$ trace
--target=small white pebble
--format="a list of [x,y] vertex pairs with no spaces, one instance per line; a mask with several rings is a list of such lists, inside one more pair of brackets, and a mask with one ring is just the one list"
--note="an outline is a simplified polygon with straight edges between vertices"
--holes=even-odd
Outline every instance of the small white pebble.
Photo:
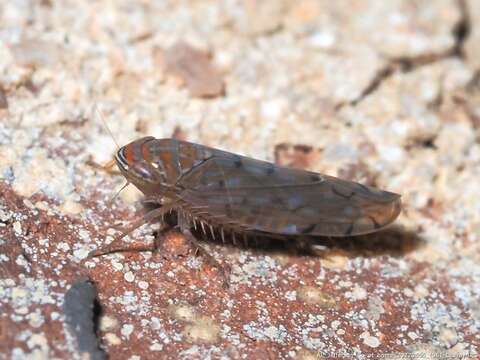
[[284,105],[282,101],[277,99],[272,99],[267,101],[266,101],[261,104],[261,112],[262,116],[268,119],[276,119],[280,117],[282,115],[283,111]]
[[23,306],[23,307],[16,308],[15,311],[17,314],[26,315],[29,311],[28,307]]
[[336,40],[336,38],[334,34],[330,32],[326,31],[318,31],[312,35],[309,39],[309,43],[314,47],[319,48],[329,48],[335,44]]
[[135,278],[134,274],[130,271],[129,271],[124,274],[124,279],[128,282],[133,282]]
[[112,265],[115,270],[120,271],[123,269],[123,264],[118,262],[112,262]]
[[83,229],[80,229],[78,233],[79,237],[85,241],[89,240],[90,236],[90,234],[87,230]]
[[287,291],[285,294],[285,298],[290,301],[295,301],[297,297],[297,295],[296,291],[292,290],[294,291]]
[[89,250],[85,248],[81,248],[76,250],[73,252],[74,257],[80,260],[82,260],[88,257],[89,251]]
[[138,284],[139,288],[143,289],[144,290],[148,289],[149,286],[148,282],[144,281],[139,281]]
[[151,325],[150,325],[153,330],[159,330],[161,328],[161,324],[160,319],[156,317],[152,317],[151,320]]
[[151,345],[150,348],[151,351],[159,351],[163,350],[163,345],[158,343],[155,343]]
[[51,208],[50,207],[47,202],[43,201],[39,201],[34,204],[34,205],[37,209],[45,211],[47,211]]
[[33,209],[35,207],[33,203],[29,200],[28,199],[24,199],[23,202],[25,205],[31,209]]
[[23,288],[19,287],[14,287],[11,292],[11,296],[13,301],[18,301],[18,299],[26,297],[28,294],[27,290]]
[[344,281],[342,279],[339,283],[340,288],[341,287],[345,287],[348,288],[352,286],[353,285],[352,282],[348,281]]
[[121,329],[121,333],[126,339],[130,339],[129,338],[132,333],[134,329],[134,326],[130,324],[124,324]]
[[48,346],[48,343],[46,337],[42,334],[32,334],[32,336],[28,339],[27,344],[30,349],[32,349],[36,347],[44,348],[45,350]]
[[407,334],[410,339],[415,340],[419,338],[419,336],[414,332],[408,332],[408,334]]
[[415,299],[422,299],[428,296],[429,292],[428,288],[420,284],[415,287],[415,291],[414,293]]
[[86,261],[84,264],[85,267],[91,269],[96,267],[96,263],[93,261]]
[[110,316],[106,315],[100,318],[100,330],[104,331],[108,331],[113,329],[117,327],[118,323],[118,321],[114,318]]
[[355,300],[363,300],[367,298],[367,293],[365,289],[358,286],[355,286],[355,287],[352,292],[352,298]]
[[366,336],[363,340],[366,345],[371,347],[373,348],[377,348],[380,344],[380,342],[378,338],[374,336]]
[[15,221],[13,224],[13,228],[15,233],[15,235],[20,236],[22,234],[22,230],[21,223],[19,221]]
[[31,313],[27,316],[30,326],[37,328],[43,325],[44,321],[44,319],[42,315],[41,316],[40,311],[35,312]]
[[80,203],[67,199],[63,205],[62,204],[61,208],[65,213],[75,215],[75,214],[79,214],[83,209],[83,207]]
[[56,247],[61,250],[65,251],[69,251],[70,249],[70,247],[68,243],[64,242],[59,242],[61,243],[58,243]]
[[106,333],[105,336],[104,336],[107,342],[112,345],[117,345],[121,343],[121,341],[119,337],[115,334],[113,333]]

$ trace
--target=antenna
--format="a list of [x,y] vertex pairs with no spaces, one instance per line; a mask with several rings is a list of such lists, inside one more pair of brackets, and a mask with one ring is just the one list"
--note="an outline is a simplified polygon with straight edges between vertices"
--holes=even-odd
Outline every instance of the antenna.
[[130,182],[127,181],[117,192],[110,201],[110,202],[114,203],[113,202],[127,186],[130,185]]
[[100,117],[105,128],[111,137],[115,144],[117,148],[117,150],[121,148],[120,147],[113,134],[107,123],[103,114],[99,108],[96,102],[95,102],[93,106],[93,111],[95,111]]

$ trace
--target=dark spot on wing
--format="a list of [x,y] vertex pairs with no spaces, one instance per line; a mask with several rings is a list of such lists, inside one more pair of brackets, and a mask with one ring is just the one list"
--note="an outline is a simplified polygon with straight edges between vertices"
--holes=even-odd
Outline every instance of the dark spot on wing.
[[369,217],[372,221],[374,225],[375,229],[379,229],[381,226],[376,220],[373,216],[369,216]]
[[313,182],[319,182],[323,180],[321,176],[317,174],[312,174],[310,177],[310,178],[312,181]]
[[243,166],[242,161],[240,157],[235,157],[234,162],[235,167],[238,168],[242,167]]
[[275,172],[275,168],[273,164],[269,164],[268,168],[266,169],[266,173],[267,175],[271,175]]
[[345,236],[346,235],[348,236],[352,234],[353,228],[353,223],[351,223],[345,232]]
[[332,185],[332,190],[335,194],[344,198],[349,199],[355,195],[355,193],[353,190],[350,194],[346,195],[340,192],[335,186],[336,185]]
[[301,231],[302,234],[306,234],[310,233],[315,229],[316,225],[317,224],[312,224],[303,229]]

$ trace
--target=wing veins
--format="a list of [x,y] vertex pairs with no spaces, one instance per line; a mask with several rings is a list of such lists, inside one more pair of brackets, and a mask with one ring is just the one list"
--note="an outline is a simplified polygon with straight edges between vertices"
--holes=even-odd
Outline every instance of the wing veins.
[[[296,184],[278,184],[266,185],[250,186],[246,186],[230,187],[227,189],[232,190],[249,190],[270,189],[295,188],[298,187],[308,187],[312,186],[317,185],[324,182],[325,181],[321,181],[319,182],[310,183]],[[209,191],[213,191],[224,190],[220,188],[219,189],[211,190]],[[202,189],[202,193],[209,192]],[[194,190],[188,190],[191,191],[196,191]]]

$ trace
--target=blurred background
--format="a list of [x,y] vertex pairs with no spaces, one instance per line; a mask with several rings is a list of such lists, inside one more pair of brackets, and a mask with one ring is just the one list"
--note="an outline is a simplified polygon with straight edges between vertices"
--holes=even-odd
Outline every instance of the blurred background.
[[[480,3],[476,0],[368,0],[340,1],[304,0],[86,1],[14,0],[0,4],[0,346],[6,358],[72,358],[84,351],[125,359],[194,358],[310,359],[348,356],[357,358],[415,352],[477,358],[479,349],[480,307],[480,196],[480,132]],[[165,259],[154,254],[119,254],[92,260],[86,259],[88,252],[116,233],[114,224],[128,225],[141,210],[138,192],[130,186],[112,203],[112,198],[125,179],[105,172],[95,166],[110,161],[117,148],[104,123],[108,126],[120,146],[145,135],[186,140],[269,161],[338,176],[402,194],[404,210],[393,233],[361,240],[367,247],[332,247],[320,258],[211,245],[213,255],[231,267],[231,292],[221,289],[217,275],[205,270],[205,263],[192,255]],[[78,348],[79,340],[68,329],[62,307],[65,292],[80,274],[95,282],[103,315],[95,318],[103,351]],[[151,239],[151,228],[142,233]]]

